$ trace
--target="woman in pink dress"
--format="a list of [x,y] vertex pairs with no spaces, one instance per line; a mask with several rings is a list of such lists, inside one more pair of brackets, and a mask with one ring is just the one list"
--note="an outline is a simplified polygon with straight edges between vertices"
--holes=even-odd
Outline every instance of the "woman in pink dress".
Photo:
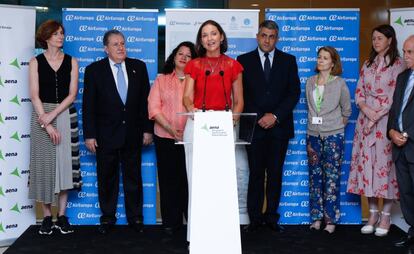
[[[348,192],[368,197],[370,216],[367,224],[361,228],[361,233],[370,234],[375,232],[376,236],[386,236],[390,227],[390,214],[393,200],[400,198],[396,178],[395,168],[391,156],[391,144],[386,136],[388,113],[390,108],[398,74],[403,71],[405,67],[398,53],[396,36],[393,28],[389,25],[384,24],[373,29],[372,36],[372,47],[369,59],[365,61],[361,70],[354,101],[360,110],[356,125],[353,145],[351,167],[349,175],[347,190]],[[383,201],[383,208],[380,214],[378,202],[381,197]]]

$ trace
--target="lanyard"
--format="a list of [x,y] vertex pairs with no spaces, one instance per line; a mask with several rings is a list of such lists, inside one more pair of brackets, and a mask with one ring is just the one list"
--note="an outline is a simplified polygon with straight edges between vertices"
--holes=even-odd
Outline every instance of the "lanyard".
[[[320,112],[321,107],[323,100],[323,93],[320,92],[319,87],[317,83],[319,80],[319,75],[318,73],[317,82],[315,84],[316,92],[316,96],[315,100],[316,108],[317,112]],[[333,81],[333,76],[329,75],[326,84],[328,84],[332,79]]]

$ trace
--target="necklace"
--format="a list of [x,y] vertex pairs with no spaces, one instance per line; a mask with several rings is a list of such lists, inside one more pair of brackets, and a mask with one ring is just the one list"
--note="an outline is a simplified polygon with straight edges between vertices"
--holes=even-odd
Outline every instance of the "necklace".
[[214,74],[215,70],[219,64],[219,63],[221,59],[221,57],[219,57],[215,65],[214,64],[214,68],[212,65],[209,59],[207,57],[206,60],[207,58],[207,63],[209,64],[211,71],[212,74],[213,72]]

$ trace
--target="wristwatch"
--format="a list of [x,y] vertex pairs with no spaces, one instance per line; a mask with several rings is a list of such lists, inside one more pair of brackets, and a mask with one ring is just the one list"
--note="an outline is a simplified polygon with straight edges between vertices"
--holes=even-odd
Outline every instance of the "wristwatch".
[[402,132],[402,136],[407,139],[409,137],[407,132]]

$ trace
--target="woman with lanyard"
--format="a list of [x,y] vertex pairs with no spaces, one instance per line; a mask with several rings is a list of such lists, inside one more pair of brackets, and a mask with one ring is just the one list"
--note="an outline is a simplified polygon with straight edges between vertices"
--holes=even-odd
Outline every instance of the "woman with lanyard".
[[[206,20],[200,27],[197,34],[196,43],[196,50],[198,54],[198,58],[191,60],[186,66],[184,72],[186,76],[183,100],[184,106],[188,112],[194,112],[200,110],[216,110],[221,111],[226,110],[230,110],[234,113],[241,113],[244,105],[243,97],[242,76],[243,68],[240,63],[224,54],[228,47],[226,34],[221,26],[216,22],[212,20]],[[190,201],[191,199],[192,147],[190,144],[185,144],[185,151]],[[191,140],[193,129],[193,119],[188,117],[184,132],[184,141]],[[191,223],[191,203],[189,203],[188,224]],[[233,121],[235,125],[239,120],[239,115],[233,115]],[[189,230],[186,235],[189,236]],[[188,230],[191,227],[187,226]]]
[[351,114],[351,107],[349,90],[344,80],[338,76],[342,74],[342,68],[339,55],[333,47],[325,46],[318,50],[317,64],[316,71],[318,74],[309,78],[306,84],[306,93],[308,109],[307,147],[310,183],[310,212],[312,223],[309,229],[316,230],[320,230],[323,221],[326,225],[324,231],[332,234],[335,230],[335,226],[340,216],[339,208],[340,170],[344,147],[344,129]]

